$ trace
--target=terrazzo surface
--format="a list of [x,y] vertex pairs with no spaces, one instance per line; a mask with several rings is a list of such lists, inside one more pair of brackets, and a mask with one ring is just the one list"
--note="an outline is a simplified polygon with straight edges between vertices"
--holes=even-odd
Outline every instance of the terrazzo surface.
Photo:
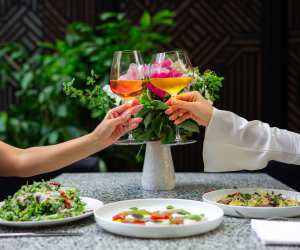
[[[13,250],[24,249],[28,250],[47,249],[55,250],[82,249],[118,249],[122,250],[129,249],[147,250],[206,249],[221,249],[225,250],[240,249],[246,250],[257,249],[276,249],[280,250],[289,249],[300,249],[300,247],[264,246],[252,231],[250,227],[250,220],[245,219],[225,217],[221,226],[212,232],[198,236],[178,239],[153,240],[129,238],[110,234],[97,226],[93,217],[66,225],[36,229],[31,231],[45,232],[52,231],[74,231],[83,232],[84,236],[74,237],[23,238],[0,239],[0,250]],[[152,191],[144,191],[141,187],[141,173],[108,173],[106,174],[64,174],[55,179],[61,182],[66,186],[73,186],[80,189],[82,196],[88,196],[101,200],[105,203],[129,199],[148,198],[177,198],[197,200],[201,200],[202,194],[212,189],[230,188],[237,187],[259,187],[283,189],[291,189],[267,175],[263,174],[250,174],[246,173],[238,174],[183,173],[176,175],[176,188],[171,191],[154,192]],[[0,227],[0,233],[9,232],[20,232],[25,231],[4,227]]]

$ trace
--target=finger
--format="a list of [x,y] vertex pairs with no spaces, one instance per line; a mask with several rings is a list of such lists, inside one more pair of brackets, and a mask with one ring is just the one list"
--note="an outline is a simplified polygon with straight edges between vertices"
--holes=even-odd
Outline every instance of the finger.
[[191,114],[189,113],[185,113],[184,115],[178,118],[174,121],[175,126],[176,125],[180,124],[186,120],[191,118]]
[[127,128],[129,126],[125,126],[119,125],[112,134],[112,139],[113,137],[115,141],[116,140],[118,139],[125,134],[126,134]]
[[137,117],[138,118],[134,118],[130,119],[129,124],[132,123],[138,123],[138,124],[142,122],[143,120],[143,118]]
[[112,117],[109,121],[110,124],[108,125],[113,126],[117,126],[123,124],[125,124],[129,120],[131,116],[130,113],[126,113],[128,114],[124,114],[117,116],[119,117],[113,118]]
[[171,115],[169,117],[170,120],[175,120],[180,117],[186,114],[186,113],[190,113],[189,111],[185,111],[185,110],[180,109],[176,112],[175,112]]
[[125,130],[124,126],[120,125],[118,126],[117,126],[116,130],[116,134],[119,135],[123,134]]
[[139,126],[140,122],[135,122],[133,121],[129,123],[128,127],[128,131],[127,132],[131,130],[133,130],[137,128]]
[[135,106],[130,108],[125,111],[122,115],[127,115],[125,116],[129,115],[130,116],[135,114],[143,108],[143,105],[137,105]]
[[179,95],[178,94],[175,98],[179,100],[185,101],[189,101],[190,102],[194,100],[194,92],[189,92],[187,93],[183,93]]
[[194,106],[192,102],[185,101],[179,100],[175,98],[171,98],[169,104],[170,102],[170,105],[175,107],[187,110],[192,111]]
[[140,102],[138,98],[133,98],[127,103],[132,107],[138,105],[139,103]]
[[174,107],[168,112],[168,114],[166,115],[170,116],[174,114],[181,115],[187,112],[189,112],[189,111],[182,109]]
[[173,106],[169,107],[165,112],[165,114],[170,115],[178,110],[178,108]]
[[126,103],[124,104],[114,108],[109,111],[109,114],[116,114],[120,115],[121,114],[125,111],[129,109],[131,106],[129,103]]
[[194,98],[194,96],[193,92],[187,92],[189,93],[184,93],[171,98],[165,103],[168,105],[172,105],[172,99],[176,99],[179,100],[192,102]]

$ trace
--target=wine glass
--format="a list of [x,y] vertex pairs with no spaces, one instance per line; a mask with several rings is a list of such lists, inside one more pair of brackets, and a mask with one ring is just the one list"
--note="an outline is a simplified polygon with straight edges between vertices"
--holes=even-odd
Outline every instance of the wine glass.
[[[149,73],[149,79],[151,84],[158,88],[163,90],[173,97],[182,91],[192,82],[193,78],[193,68],[186,52],[182,50],[173,50],[175,51],[164,52],[155,54],[152,58]],[[176,135],[174,144],[186,144],[195,142],[194,140],[184,141],[182,140],[178,126],[176,126]]]
[[[146,68],[143,62],[143,60],[140,52],[136,50],[128,50],[124,51],[118,51],[114,52],[110,76],[110,87],[113,93],[114,93],[123,99],[123,103],[130,102],[133,98],[139,96],[144,90],[146,85],[145,76]],[[124,140],[120,140],[115,144],[124,145],[135,145],[142,144],[145,142],[135,140],[131,130],[128,134],[128,138]]]

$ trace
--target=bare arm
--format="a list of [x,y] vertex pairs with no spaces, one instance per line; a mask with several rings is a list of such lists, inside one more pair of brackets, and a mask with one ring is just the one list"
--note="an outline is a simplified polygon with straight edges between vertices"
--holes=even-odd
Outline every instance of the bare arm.
[[20,149],[1,142],[0,143],[0,176],[31,176],[59,169],[99,151],[107,147],[116,141],[120,137],[130,130],[136,128],[141,121],[141,118],[129,118],[141,109],[141,105],[137,105],[137,100],[130,105],[126,104],[112,110],[107,114],[105,118],[92,133],[86,135],[60,144],[50,146],[36,147],[25,149]]

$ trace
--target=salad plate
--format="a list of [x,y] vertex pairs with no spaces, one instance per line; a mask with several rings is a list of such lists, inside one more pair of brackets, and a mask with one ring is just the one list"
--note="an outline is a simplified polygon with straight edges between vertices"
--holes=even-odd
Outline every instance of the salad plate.
[[265,218],[263,219],[279,217],[291,217],[300,216],[300,193],[292,191],[274,189],[260,188],[238,188],[236,189],[224,189],[208,192],[203,195],[203,201],[213,204],[223,209],[225,215],[237,217],[256,218]]
[[77,220],[85,218],[93,214],[93,210],[103,205],[102,201],[87,197],[81,197],[79,194],[79,190],[73,187],[66,187],[57,182],[43,182],[35,182],[30,185],[23,185],[14,195],[7,198],[7,199],[0,203],[0,226],[27,227],[33,227],[48,226],[68,223]]
[[[85,209],[82,214],[69,217],[48,220],[30,221],[9,221],[1,219],[0,220],[0,226],[8,226],[13,227],[28,228],[46,226],[51,226],[64,224],[72,222],[86,218],[92,215],[93,215],[93,210],[102,206],[103,206],[103,202],[100,201],[96,199],[88,197],[80,197],[81,200],[86,204]],[[0,206],[2,206],[4,202],[0,202]]]
[[136,200],[128,200],[107,204],[99,208],[94,210],[94,214],[97,224],[105,230],[115,234],[132,237],[145,238],[173,238],[190,236],[205,233],[215,229],[221,224],[223,217],[223,210],[214,205],[198,201],[178,199],[138,199]]

